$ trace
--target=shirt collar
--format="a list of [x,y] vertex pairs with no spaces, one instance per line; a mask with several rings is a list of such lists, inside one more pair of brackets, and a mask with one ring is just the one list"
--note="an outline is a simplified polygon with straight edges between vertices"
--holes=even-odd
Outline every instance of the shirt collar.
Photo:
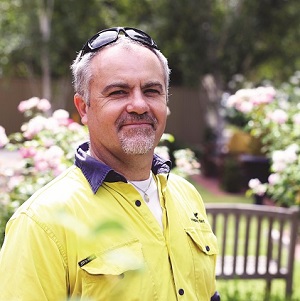
[[[89,148],[89,143],[85,142],[79,146],[75,155],[75,165],[80,168],[85,177],[89,183],[94,194],[95,194],[104,181],[109,182],[116,182],[120,181],[123,182],[127,182],[126,178],[122,175],[113,170],[112,168],[105,164],[90,156],[87,152]],[[169,173],[171,169],[171,162],[162,158],[155,154],[154,155],[152,165],[152,171],[155,175],[161,173]]]

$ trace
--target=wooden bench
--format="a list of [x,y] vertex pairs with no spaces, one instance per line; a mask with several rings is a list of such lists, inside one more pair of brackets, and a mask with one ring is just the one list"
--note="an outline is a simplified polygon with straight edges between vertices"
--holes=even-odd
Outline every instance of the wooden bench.
[[286,297],[292,296],[293,276],[293,272],[299,221],[299,207],[285,208],[272,206],[245,204],[216,204],[208,203],[206,207],[208,217],[219,242],[219,253],[216,271],[217,279],[262,279],[266,280],[266,294],[270,294],[272,279],[283,279],[286,283]]

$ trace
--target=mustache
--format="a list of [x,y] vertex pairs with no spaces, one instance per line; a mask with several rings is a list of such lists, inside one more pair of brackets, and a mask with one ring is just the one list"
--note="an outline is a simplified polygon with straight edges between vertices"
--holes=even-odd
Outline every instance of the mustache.
[[121,116],[117,119],[116,124],[118,128],[122,127],[123,125],[138,122],[145,122],[151,124],[155,128],[157,124],[157,119],[153,116],[149,115],[149,113],[138,114],[136,113],[128,113],[125,115]]

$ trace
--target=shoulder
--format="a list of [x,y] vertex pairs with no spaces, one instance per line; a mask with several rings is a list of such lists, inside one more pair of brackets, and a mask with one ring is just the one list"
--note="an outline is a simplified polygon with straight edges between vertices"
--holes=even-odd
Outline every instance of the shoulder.
[[184,178],[171,172],[169,175],[168,182],[168,186],[173,189],[177,188],[178,189],[182,190],[183,189],[189,191],[189,192],[194,194],[199,195],[198,191],[197,190],[193,184]]
[[93,194],[87,181],[78,167],[72,166],[60,175],[51,181],[43,187],[34,193],[28,200],[23,203],[13,216],[14,219],[17,216],[22,213],[26,213],[31,212],[34,214],[42,215],[52,211],[52,210],[68,206],[68,203],[74,202],[77,197],[84,192],[85,195],[90,193]]
[[187,180],[175,174],[171,173],[167,182],[166,189],[164,195],[167,200],[167,204],[175,207],[180,215],[180,219],[185,220],[185,225],[189,225],[189,224],[195,213],[196,213],[198,217],[203,219],[207,219],[205,205],[200,194],[193,184]]

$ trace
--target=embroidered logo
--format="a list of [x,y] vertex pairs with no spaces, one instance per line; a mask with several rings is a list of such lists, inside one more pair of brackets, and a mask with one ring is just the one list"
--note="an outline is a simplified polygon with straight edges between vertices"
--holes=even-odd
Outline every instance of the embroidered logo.
[[194,222],[201,223],[205,223],[205,220],[203,219],[199,219],[198,214],[199,213],[194,213],[194,217],[190,219]]

